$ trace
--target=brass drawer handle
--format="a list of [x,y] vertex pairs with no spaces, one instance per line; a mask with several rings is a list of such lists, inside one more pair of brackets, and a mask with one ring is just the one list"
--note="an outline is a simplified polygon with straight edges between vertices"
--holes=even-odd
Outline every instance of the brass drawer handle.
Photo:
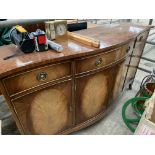
[[36,76],[38,77],[36,77],[38,81],[45,81],[47,78],[48,74],[45,72],[41,72]]
[[129,46],[126,51],[128,53],[130,50],[130,46]]
[[139,42],[142,41],[143,37],[142,35],[139,39]]
[[102,58],[98,58],[95,63],[95,64],[97,67],[101,65],[103,61]]

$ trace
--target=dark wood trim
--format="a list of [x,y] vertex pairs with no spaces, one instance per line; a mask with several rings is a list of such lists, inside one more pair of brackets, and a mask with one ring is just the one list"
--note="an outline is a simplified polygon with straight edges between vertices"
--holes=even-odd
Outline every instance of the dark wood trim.
[[64,78],[61,80],[57,80],[53,82],[48,82],[50,83],[44,84],[39,86],[34,89],[31,89],[25,92],[20,94],[20,96],[18,93],[18,95],[11,98],[12,102],[13,101],[17,99],[27,95],[35,92],[49,87],[52,86],[62,83],[67,81],[71,81],[73,79],[71,78]]
[[107,69],[112,67],[116,65],[125,60],[127,56],[124,57],[112,63],[99,68],[85,72],[81,73],[75,75],[76,78],[84,77],[89,75],[94,74]]
[[[11,100],[12,99],[17,97],[17,96],[21,97],[19,96],[24,96],[26,94],[30,94],[28,93],[32,91],[32,93],[34,89],[38,89],[44,87],[45,85],[45,87],[51,84],[51,83],[55,84],[56,82],[56,84],[62,81],[65,81],[66,79],[70,79],[73,77],[71,76],[67,76],[65,77],[64,77],[54,80],[49,81],[45,83],[37,85],[28,89],[26,89],[24,90],[19,92],[12,95],[10,95]],[[5,84],[3,80],[3,84],[8,95],[9,97],[9,93],[8,92]]]

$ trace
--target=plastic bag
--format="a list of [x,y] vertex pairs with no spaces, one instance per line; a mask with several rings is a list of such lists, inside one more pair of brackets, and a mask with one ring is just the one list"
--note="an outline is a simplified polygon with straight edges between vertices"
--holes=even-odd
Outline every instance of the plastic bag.
[[9,34],[11,29],[9,26],[8,28],[4,28],[0,29],[0,46],[7,45],[11,43],[11,40]]

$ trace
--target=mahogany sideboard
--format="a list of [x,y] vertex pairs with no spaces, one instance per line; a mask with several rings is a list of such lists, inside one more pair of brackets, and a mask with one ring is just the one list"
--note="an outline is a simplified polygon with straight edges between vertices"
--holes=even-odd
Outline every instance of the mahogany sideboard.
[[[9,45],[0,47],[0,89],[6,100],[13,117],[22,135],[23,134],[68,134],[86,127],[94,123],[104,117],[112,103],[120,93],[127,82],[135,76],[136,70],[128,66],[133,65],[137,65],[139,60],[131,57],[134,54],[141,54],[144,47],[145,41],[149,32],[150,27],[130,24],[121,24],[117,25],[110,25],[95,27],[75,32],[90,37],[91,37],[100,41],[100,47],[98,48],[90,47],[72,40],[67,37],[63,37],[56,40],[59,43],[64,47],[64,49],[61,54],[51,50],[44,52],[36,52],[29,54],[24,54],[14,45]],[[4,60],[5,57],[13,54],[18,53],[16,57]]]

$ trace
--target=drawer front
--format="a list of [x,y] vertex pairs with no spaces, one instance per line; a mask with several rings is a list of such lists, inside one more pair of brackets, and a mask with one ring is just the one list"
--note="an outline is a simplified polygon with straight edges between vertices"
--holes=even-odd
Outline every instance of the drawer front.
[[71,76],[71,63],[69,62],[64,62],[66,63],[56,64],[55,64],[39,68],[29,71],[18,74],[14,76],[12,76],[8,78],[3,79],[3,82],[6,88],[9,95],[12,95],[21,92],[25,90],[27,90],[33,87],[35,87],[39,85],[47,83],[51,81],[59,79],[64,77]]
[[76,60],[76,74],[77,74],[90,71],[93,70],[104,67],[105,66],[109,65],[114,62],[124,57],[125,56],[127,51],[120,48],[112,51],[107,52],[97,55],[89,57],[83,58],[85,59],[80,59]]
[[128,44],[127,44],[122,47],[122,51],[124,51],[124,52],[121,52],[125,54],[125,52],[128,54],[129,55],[131,55],[133,51],[135,40],[132,41]]
[[146,31],[144,32],[137,37],[137,41],[136,42],[135,47],[139,46],[142,42],[145,42],[148,36],[149,31]]

